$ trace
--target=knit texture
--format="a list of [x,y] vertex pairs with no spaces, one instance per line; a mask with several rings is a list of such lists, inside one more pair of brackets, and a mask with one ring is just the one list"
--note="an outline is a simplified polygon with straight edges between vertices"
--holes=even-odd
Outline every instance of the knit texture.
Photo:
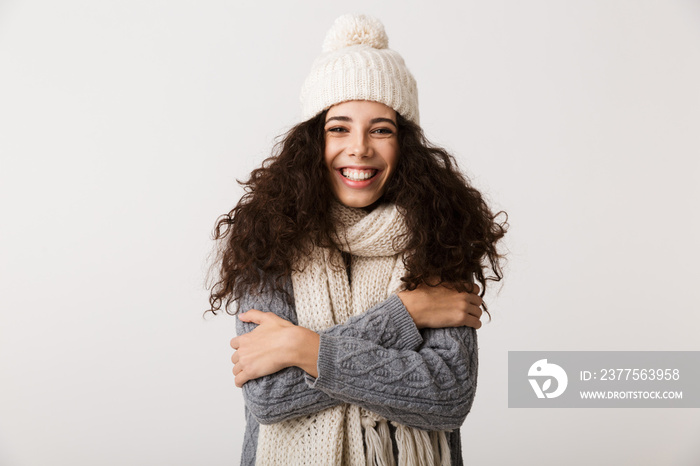
[[[360,209],[351,209],[338,204],[333,211],[338,233],[338,243],[343,251],[352,253],[351,280],[346,276],[339,250],[316,247],[292,278],[299,325],[318,331],[343,323],[351,317],[376,304],[401,287],[401,278],[405,272],[402,259],[397,252],[407,238],[404,218],[393,205],[382,205],[368,214]],[[277,424],[261,426],[258,439],[257,465],[304,464],[333,465],[395,465],[391,432],[387,420],[379,415],[356,405],[345,404]],[[394,423],[399,465],[450,465],[450,452],[445,432],[428,432]]]
[[[454,466],[462,465],[459,428],[470,410],[475,393],[478,367],[476,330],[466,327],[418,330],[397,295],[392,294],[389,298],[346,322],[320,332],[318,378],[313,378],[297,367],[289,367],[273,374],[249,381],[243,387],[246,423],[240,466],[251,466],[255,464],[259,425],[281,422],[308,415],[345,402],[359,405],[396,422],[426,430],[451,430],[448,440]],[[275,314],[294,324],[298,323],[294,305],[287,302],[284,294],[266,288],[261,295],[245,294],[240,303],[240,310],[257,309]],[[238,335],[252,331],[257,325],[235,319]],[[294,294],[291,281],[286,284],[287,292]]]
[[302,117],[305,121],[338,103],[353,100],[365,100],[379,102],[390,107],[409,120],[419,124],[418,97],[416,82],[401,56],[396,52],[388,48],[388,39],[383,26],[379,20],[365,15],[345,15],[338,18],[328,32],[324,41],[322,54],[316,59],[301,91]]

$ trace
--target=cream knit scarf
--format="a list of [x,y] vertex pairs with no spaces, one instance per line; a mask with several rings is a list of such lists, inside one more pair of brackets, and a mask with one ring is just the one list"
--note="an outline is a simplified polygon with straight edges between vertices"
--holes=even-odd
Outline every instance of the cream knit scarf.
[[[370,213],[336,204],[332,211],[337,227],[337,242],[343,251],[351,253],[351,281],[346,275],[340,250],[316,247],[298,272],[293,273],[292,278],[297,316],[299,325],[317,331],[345,322],[351,316],[360,314],[388,297],[391,293],[400,290],[405,269],[396,249],[405,245],[407,229],[403,217],[393,204],[380,205]],[[270,425],[260,425],[255,465],[296,465],[351,466],[370,465],[395,466],[395,462],[388,421],[380,416],[356,405],[344,404],[309,415]],[[393,423],[395,427],[399,466],[445,466],[450,464],[450,454],[445,432],[429,432]]]

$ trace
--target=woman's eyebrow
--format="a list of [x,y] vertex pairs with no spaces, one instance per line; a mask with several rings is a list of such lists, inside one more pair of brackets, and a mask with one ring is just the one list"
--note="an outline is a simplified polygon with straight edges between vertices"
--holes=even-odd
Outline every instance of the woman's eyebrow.
[[396,123],[392,120],[388,118],[375,118],[370,121],[371,125],[372,124],[383,122],[391,123],[396,129],[398,129]]
[[[386,122],[392,124],[396,129],[397,127],[396,123],[392,119],[380,117],[370,120],[370,124],[374,124],[382,122]],[[332,116],[326,120],[326,123],[331,122],[329,121],[336,120],[346,122],[353,122],[352,118],[345,116]]]
[[331,122],[329,121],[336,120],[346,122],[350,122],[354,121],[349,117],[345,116],[332,116],[326,120],[326,123]]

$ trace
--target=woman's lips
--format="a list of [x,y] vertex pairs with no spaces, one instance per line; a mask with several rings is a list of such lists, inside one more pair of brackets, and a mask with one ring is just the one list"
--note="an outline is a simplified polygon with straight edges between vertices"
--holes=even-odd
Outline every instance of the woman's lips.
[[378,170],[371,168],[360,168],[344,167],[340,169],[340,171],[342,176],[353,181],[361,181],[369,179],[373,177],[377,174]]
[[377,176],[382,170],[371,168],[344,167],[336,170],[342,182],[349,187],[354,188],[364,188],[370,185],[378,178]]

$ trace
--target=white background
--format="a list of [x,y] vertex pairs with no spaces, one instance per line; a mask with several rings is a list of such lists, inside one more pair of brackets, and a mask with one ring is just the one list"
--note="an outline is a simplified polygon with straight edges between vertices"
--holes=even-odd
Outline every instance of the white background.
[[494,320],[479,331],[481,360],[478,396],[462,430],[467,465],[700,464],[700,416],[697,409],[507,409],[507,352],[517,350],[698,350],[700,229],[700,2],[675,0],[387,2],[84,1],[0,1],[0,465],[237,465],[244,426],[241,393],[233,384],[228,343],[234,331],[233,317],[201,318],[208,303],[204,282],[214,220],[233,206],[242,192],[234,180],[243,178],[268,155],[274,138],[299,120],[298,91],[335,17],[353,11],[373,14],[384,22],[392,48],[400,52],[419,82],[422,125],[431,139],[451,150],[494,207],[510,214],[508,278],[488,296]]

